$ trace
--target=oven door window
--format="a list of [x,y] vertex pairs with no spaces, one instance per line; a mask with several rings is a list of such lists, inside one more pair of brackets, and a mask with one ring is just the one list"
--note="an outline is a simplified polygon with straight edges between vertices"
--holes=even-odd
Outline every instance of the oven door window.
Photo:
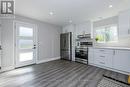
[[77,53],[76,51],[75,57],[83,59],[88,59],[88,55],[86,51],[78,51]]

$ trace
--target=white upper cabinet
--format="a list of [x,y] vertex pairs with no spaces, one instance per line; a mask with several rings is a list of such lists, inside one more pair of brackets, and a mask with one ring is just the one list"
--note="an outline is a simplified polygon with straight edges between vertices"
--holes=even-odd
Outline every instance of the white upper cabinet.
[[91,21],[86,21],[88,22],[80,23],[82,24],[68,25],[63,27],[62,29],[62,33],[64,33],[71,32],[75,34],[75,36],[80,35],[87,34],[91,34],[92,37],[93,33],[93,29],[92,26],[93,28],[92,23]]
[[75,33],[75,26],[73,25],[66,25],[68,26],[64,26],[62,29],[62,33],[65,33],[70,32]]
[[[0,23],[0,47],[1,45],[1,21]],[[0,49],[0,68],[1,66],[1,58],[2,50],[1,52],[2,48],[1,50],[2,46]]]
[[126,11],[120,12],[119,15],[119,37],[126,37],[130,35],[130,10],[128,10]]
[[91,34],[92,34],[92,25],[91,21],[86,22],[81,24],[76,24],[76,35]]

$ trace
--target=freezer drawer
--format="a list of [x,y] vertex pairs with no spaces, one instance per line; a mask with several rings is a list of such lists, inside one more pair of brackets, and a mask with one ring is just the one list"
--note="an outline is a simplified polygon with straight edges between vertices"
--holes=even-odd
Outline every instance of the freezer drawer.
[[70,51],[61,51],[61,59],[71,60],[71,56],[72,56],[70,53]]

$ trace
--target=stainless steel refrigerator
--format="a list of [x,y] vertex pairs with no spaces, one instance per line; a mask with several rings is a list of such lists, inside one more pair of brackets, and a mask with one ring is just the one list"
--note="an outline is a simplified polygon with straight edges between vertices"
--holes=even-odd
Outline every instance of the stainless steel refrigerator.
[[64,33],[60,35],[60,49],[61,59],[72,60],[72,33],[70,32],[68,33]]

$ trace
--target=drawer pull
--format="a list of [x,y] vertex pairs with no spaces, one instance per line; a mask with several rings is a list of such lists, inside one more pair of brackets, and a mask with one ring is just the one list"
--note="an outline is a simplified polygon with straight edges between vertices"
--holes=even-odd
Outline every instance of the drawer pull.
[[105,50],[101,50],[99,51],[103,51]]
[[101,64],[106,64],[103,62],[98,62]]
[[106,57],[104,56],[99,56],[102,57]]

